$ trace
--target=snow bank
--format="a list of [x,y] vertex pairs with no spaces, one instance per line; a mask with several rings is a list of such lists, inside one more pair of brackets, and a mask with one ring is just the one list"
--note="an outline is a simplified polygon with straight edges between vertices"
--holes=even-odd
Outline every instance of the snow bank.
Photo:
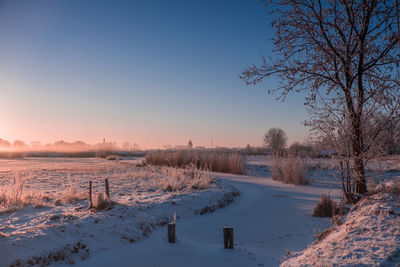
[[316,241],[308,248],[298,253],[288,253],[290,258],[283,262],[280,266],[319,266],[354,265],[373,265],[373,266],[385,264],[392,265],[400,262],[397,257],[400,250],[400,197],[398,194],[386,192],[380,192],[364,198],[356,205],[349,212],[342,220],[341,225],[332,228],[325,232],[326,236],[320,241]]

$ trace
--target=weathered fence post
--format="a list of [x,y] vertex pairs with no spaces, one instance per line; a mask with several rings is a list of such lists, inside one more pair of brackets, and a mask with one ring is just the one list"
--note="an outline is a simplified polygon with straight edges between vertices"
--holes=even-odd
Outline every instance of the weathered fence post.
[[92,181],[89,181],[89,205],[88,209],[89,209],[93,208],[93,204],[92,193]]
[[223,229],[224,247],[226,249],[228,248],[233,249],[233,227],[224,227]]
[[176,239],[175,229],[176,227],[176,223],[174,222],[170,222],[172,223],[168,223],[168,242],[171,243],[175,243]]
[[107,177],[105,180],[105,187],[107,199],[110,200],[109,184]]

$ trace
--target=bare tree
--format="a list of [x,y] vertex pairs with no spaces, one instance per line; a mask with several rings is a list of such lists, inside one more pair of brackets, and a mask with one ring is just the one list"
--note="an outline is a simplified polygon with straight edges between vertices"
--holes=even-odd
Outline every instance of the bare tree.
[[28,145],[23,141],[19,140],[15,140],[13,143],[13,145],[12,145],[14,149],[24,149],[28,147]]
[[11,147],[11,143],[8,141],[0,138],[0,148],[4,148],[7,149]]
[[286,146],[287,138],[286,134],[282,129],[278,128],[271,128],[265,133],[264,138],[264,142],[272,151],[274,155],[281,155],[284,150]]
[[[288,93],[304,91],[308,93],[305,103],[313,116],[308,124],[316,131],[331,138],[332,144],[336,142],[349,144],[349,156],[352,163],[346,177],[355,182],[355,193],[367,193],[365,171],[366,157],[383,128],[392,120],[399,117],[400,79],[398,66],[399,62],[398,50],[394,48],[399,41],[397,27],[396,8],[395,1],[373,0],[341,0],[337,1],[325,0],[280,0],[271,2],[271,6],[277,7],[271,12],[274,17],[272,25],[276,30],[274,42],[276,57],[269,60],[263,59],[263,63],[259,66],[254,65],[247,68],[240,76],[249,84],[255,84],[274,74],[281,78],[281,85],[270,92],[280,91],[280,98],[285,99]],[[374,127],[375,132],[369,134],[367,139],[365,133],[367,122],[374,121],[374,116],[379,113],[385,114],[386,120]],[[338,149],[338,145],[333,145],[332,148]]]

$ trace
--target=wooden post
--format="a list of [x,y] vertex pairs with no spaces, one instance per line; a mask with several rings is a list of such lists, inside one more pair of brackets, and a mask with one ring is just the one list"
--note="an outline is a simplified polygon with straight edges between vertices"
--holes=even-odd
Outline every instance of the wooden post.
[[89,209],[93,208],[92,193],[92,181],[89,181],[89,205],[88,209]]
[[105,187],[107,199],[110,200],[109,184],[107,177],[105,180]]
[[224,227],[223,229],[224,247],[226,249],[228,248],[233,249],[233,227]]
[[176,239],[175,233],[176,223],[172,222],[173,223],[168,223],[168,242],[171,243],[175,243]]

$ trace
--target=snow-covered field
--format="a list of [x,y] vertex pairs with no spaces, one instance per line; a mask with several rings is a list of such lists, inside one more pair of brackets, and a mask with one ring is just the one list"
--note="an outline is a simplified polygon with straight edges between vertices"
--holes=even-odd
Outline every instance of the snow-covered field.
[[[212,207],[229,202],[235,193],[235,189],[216,181],[210,174],[199,172],[193,169],[183,170],[155,167],[136,167],[134,163],[125,161],[117,162],[95,159],[29,159],[1,161],[0,186],[1,211],[0,216],[0,266],[44,264],[62,261],[69,263],[84,259],[116,245],[136,242],[149,235],[155,228],[170,222],[175,211],[178,217],[202,212],[205,207]],[[102,211],[88,210],[88,180],[93,181],[95,194],[104,192],[104,178],[109,178],[111,195],[111,200],[117,202],[111,209]]]
[[[250,157],[248,161],[248,176],[198,172],[194,169],[180,170],[169,168],[135,166],[139,160],[108,161],[101,159],[31,158],[0,161],[0,266],[32,266],[70,264],[89,266],[278,266],[287,255],[287,251],[301,251],[311,244],[317,234],[332,226],[331,219],[311,217],[311,213],[323,193],[330,194],[336,201],[340,199],[340,185],[331,172],[335,170],[335,163],[325,159],[320,159],[327,167],[321,167],[320,160],[313,162],[316,166],[311,172],[313,184],[306,186],[297,186],[280,183],[269,178],[267,160],[263,157]],[[93,181],[95,195],[104,192],[104,178],[110,181],[111,200],[116,203],[112,208],[100,211],[88,210],[88,181]],[[234,226],[235,247],[232,251],[223,249],[222,226]],[[177,244],[167,243],[165,224],[172,220],[174,211],[177,215]],[[398,162],[393,160],[386,179],[396,179]],[[206,211],[216,211],[201,216]]]
[[207,187],[211,181],[210,174],[199,172],[194,169],[181,170],[172,168],[150,167],[136,167],[135,161],[122,161],[118,162],[101,159],[72,159],[58,158],[48,159],[29,158],[18,160],[1,160],[0,177],[0,212],[31,204],[38,207],[61,204],[67,204],[75,200],[86,199],[88,195],[87,190],[89,181],[93,182],[94,193],[104,192],[104,182],[106,177],[109,181],[114,200],[121,204],[131,204],[136,202],[157,201],[161,202],[173,195]]

